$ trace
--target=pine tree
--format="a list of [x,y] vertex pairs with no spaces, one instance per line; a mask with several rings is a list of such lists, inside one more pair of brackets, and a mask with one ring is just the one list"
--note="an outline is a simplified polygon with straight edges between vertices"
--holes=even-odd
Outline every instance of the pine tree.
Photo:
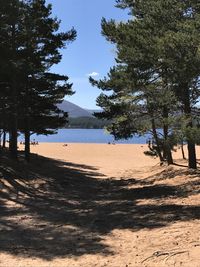
[[[187,123],[186,128],[191,131],[195,130],[193,122],[192,111],[193,107],[197,100],[199,95],[199,86],[198,82],[200,61],[199,52],[199,44],[200,6],[197,1],[186,1],[170,0],[166,1],[160,0],[137,0],[133,1],[127,0],[117,0],[117,6],[121,8],[129,8],[132,19],[124,23],[117,23],[113,20],[107,22],[104,18],[102,21],[102,32],[108,41],[112,42],[116,45],[117,51],[117,56],[116,60],[119,65],[126,66],[127,70],[132,81],[132,86],[142,91],[151,85],[163,83],[163,89],[167,86],[169,93],[172,92],[177,98],[177,104],[180,108],[179,113],[184,113]],[[194,134],[191,134],[185,137],[188,144],[189,164],[189,168],[196,168],[195,141],[190,138]],[[166,120],[169,115],[165,112]]]
[[[61,102],[65,95],[70,95],[73,93],[71,87],[73,86],[67,82],[68,78],[67,76],[51,73],[50,69],[54,64],[58,64],[62,58],[60,49],[65,48],[66,43],[73,41],[76,37],[76,33],[74,29],[66,32],[59,32],[60,20],[51,16],[52,5],[46,5],[45,0],[26,0],[22,1],[16,0],[9,0],[7,1],[2,1],[0,8],[0,13],[2,18],[1,22],[0,41],[2,68],[0,68],[0,83],[1,89],[0,96],[2,100],[0,107],[0,114],[2,118],[1,127],[10,133],[10,143],[9,143],[11,154],[13,158],[17,158],[17,139],[18,131],[21,130],[25,135],[25,155],[27,160],[29,160],[30,148],[30,131],[44,133],[48,132],[45,127],[53,129],[63,125],[66,121],[66,114],[57,108],[56,104]],[[7,126],[5,121],[9,121]]]
[[[105,78],[102,80],[96,81],[90,77],[90,82],[95,86],[106,91],[100,95],[97,100],[97,103],[104,111],[96,114],[97,117],[112,120],[112,123],[108,129],[115,137],[116,139],[129,138],[136,134],[142,135],[150,133],[155,141],[154,152],[159,156],[161,163],[166,159],[169,165],[173,163],[171,152],[174,144],[172,138],[174,119],[173,121],[173,116],[176,109],[176,99],[172,92],[165,88],[163,90],[162,83],[155,82],[146,86],[139,90],[137,87],[134,87],[134,81],[128,73],[125,66],[118,66],[111,69],[108,75],[109,78]],[[107,91],[113,91],[108,96]],[[158,131],[158,128],[163,129],[162,131]]]
[[[0,40],[2,68],[1,67],[0,72],[1,86],[2,108],[4,120],[8,119],[8,128],[10,135],[10,141],[9,145],[12,157],[15,158],[17,157],[17,132],[18,102],[20,74],[20,69],[21,67],[19,53],[19,48],[21,47],[22,43],[20,39],[20,31],[19,26],[23,19],[21,11],[22,11],[22,2],[15,0],[10,0],[6,1],[2,1],[0,6],[1,22]],[[2,126],[5,127],[5,125]]]
[[[24,94],[22,98],[22,103],[25,103],[23,114],[27,114],[24,118],[25,123],[24,127],[25,141],[25,153],[26,159],[29,159],[30,149],[30,132],[32,116],[40,118],[44,115],[47,122],[47,116],[51,117],[55,116],[58,120],[52,119],[50,125],[52,129],[54,121],[56,129],[58,126],[58,121],[62,127],[65,122],[66,124],[66,119],[62,122],[61,118],[57,114],[61,115],[61,111],[57,109],[56,104],[61,102],[66,94],[72,94],[71,85],[67,83],[68,77],[50,73],[49,70],[54,64],[58,64],[61,59],[60,49],[65,47],[66,42],[72,41],[75,39],[76,33],[74,29],[67,32],[58,32],[60,22],[55,18],[51,18],[51,5],[46,6],[45,1],[37,0],[29,1],[25,11],[26,12],[24,22],[22,26],[22,30],[24,34],[24,47],[21,52],[24,60]],[[39,102],[41,106],[37,106]],[[49,115],[47,113],[48,110]]]

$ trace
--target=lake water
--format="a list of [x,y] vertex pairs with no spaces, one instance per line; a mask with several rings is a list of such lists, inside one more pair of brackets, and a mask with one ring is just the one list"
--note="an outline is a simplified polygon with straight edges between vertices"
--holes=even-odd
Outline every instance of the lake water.
[[[105,130],[101,129],[60,129],[57,134],[53,135],[46,136],[42,135],[33,135],[31,136],[31,140],[35,139],[36,141],[41,142],[51,142],[72,143],[104,143],[113,142],[114,139],[113,136],[105,132]],[[145,144],[148,137],[148,135],[140,137],[136,136],[132,138],[127,140],[123,140],[115,141],[115,143],[128,144]],[[23,142],[23,137],[20,137],[19,140]]]

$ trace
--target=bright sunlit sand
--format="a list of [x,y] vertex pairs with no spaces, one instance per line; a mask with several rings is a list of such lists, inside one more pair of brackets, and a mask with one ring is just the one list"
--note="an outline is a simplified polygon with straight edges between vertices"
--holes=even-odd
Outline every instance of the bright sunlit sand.
[[122,172],[122,173],[126,170],[138,168],[140,169],[146,167],[153,166],[159,163],[159,160],[154,158],[144,156],[143,152],[148,149],[147,145],[136,145],[110,144],[86,144],[68,143],[67,146],[63,143],[40,143],[39,146],[32,146],[30,150],[34,153],[37,153],[44,156],[58,159],[62,159],[73,163],[90,165],[98,169],[107,175],[113,175],[115,176]]

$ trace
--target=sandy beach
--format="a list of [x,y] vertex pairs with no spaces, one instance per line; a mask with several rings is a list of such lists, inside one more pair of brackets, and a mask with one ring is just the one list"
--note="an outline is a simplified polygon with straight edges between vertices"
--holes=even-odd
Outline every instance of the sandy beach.
[[[30,148],[33,154],[31,163],[26,165],[22,159],[15,166],[9,161],[10,167],[4,171],[0,181],[2,190],[0,201],[2,207],[0,233],[0,267],[6,267],[95,267],[161,267],[165,266],[200,267],[200,170],[194,171],[186,169],[187,162],[181,159],[181,152],[178,148],[174,155],[177,165],[171,166],[160,166],[158,159],[145,156],[143,152],[148,149],[146,145],[75,144],[42,143]],[[200,150],[198,146],[197,153],[200,159]],[[20,144],[20,149],[24,148]],[[17,168],[17,172],[12,171]]]

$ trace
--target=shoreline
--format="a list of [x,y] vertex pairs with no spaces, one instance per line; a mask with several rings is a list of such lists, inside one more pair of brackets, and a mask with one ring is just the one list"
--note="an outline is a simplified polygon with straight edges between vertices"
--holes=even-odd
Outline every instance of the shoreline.
[[[58,129],[57,133],[52,135],[44,136],[46,135],[37,135],[35,134],[31,135],[31,141],[35,140],[41,143],[42,142],[47,142],[51,143],[55,142],[60,143],[64,142],[75,143],[102,143],[107,144],[108,142],[112,142],[126,144],[141,144],[139,143],[145,144],[147,139],[150,138],[148,134],[144,136],[134,136],[131,138],[127,139],[115,140],[114,136],[108,133],[103,129]],[[24,141],[24,136],[22,135],[20,136],[19,137],[19,141]]]
[[[73,145],[75,144],[80,145],[78,144],[83,145],[108,145],[108,143],[95,143],[79,142],[81,143],[75,142],[39,142],[39,146],[41,144],[67,144],[71,145],[69,144]],[[138,146],[148,146],[145,142],[144,144],[138,143],[136,144],[132,143],[128,144],[130,143],[115,143],[115,145],[123,145]],[[19,142],[18,143],[19,145]],[[111,144],[112,146],[112,143]]]

